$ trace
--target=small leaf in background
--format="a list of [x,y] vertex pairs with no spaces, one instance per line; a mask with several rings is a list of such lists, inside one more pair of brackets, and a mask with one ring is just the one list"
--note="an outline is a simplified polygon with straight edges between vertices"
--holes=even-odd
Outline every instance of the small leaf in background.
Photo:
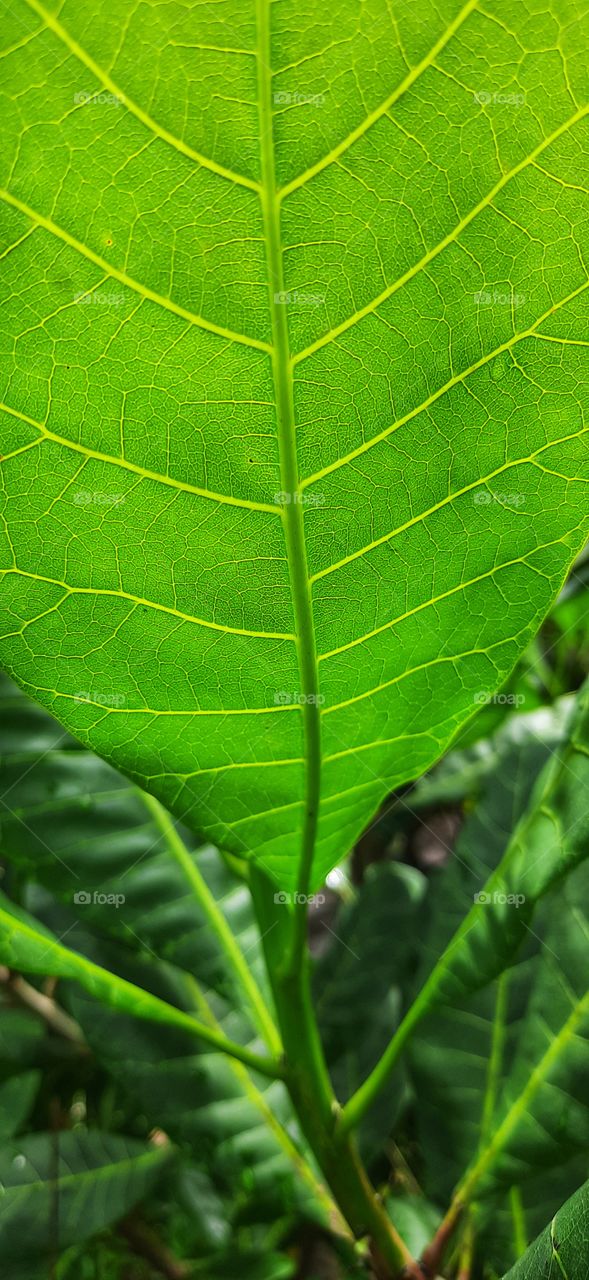
[[117,1221],[167,1174],[175,1156],[173,1149],[149,1147],[135,1141],[96,1131],[85,1133],[57,1132],[44,1134],[30,1134],[10,1144],[5,1143],[0,1152],[0,1246],[3,1258],[19,1260],[30,1255],[57,1253]]

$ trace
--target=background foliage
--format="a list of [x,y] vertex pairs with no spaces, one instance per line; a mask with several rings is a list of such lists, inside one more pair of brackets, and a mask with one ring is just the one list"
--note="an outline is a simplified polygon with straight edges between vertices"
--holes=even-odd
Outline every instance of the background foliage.
[[[243,1064],[222,1058],[179,1028],[160,1026],[105,1007],[76,983],[45,978],[24,979],[2,970],[0,1103],[1,1161],[0,1241],[16,1280],[154,1280],[162,1275],[260,1279],[349,1277],[358,1267],[280,1084],[253,1079]],[[498,862],[542,768],[566,736],[573,696],[587,670],[589,599],[581,561],[535,641],[498,697],[480,710],[461,739],[430,774],[393,796],[324,890],[310,917],[316,1006],[330,1067],[342,1101],[353,1093],[383,1051],[411,996]],[[6,893],[77,952],[215,1025],[242,1044],[256,1044],[255,1013],[245,1007],[217,937],[142,794],[70,738],[6,679],[2,688],[0,836]],[[586,864],[550,892],[525,928],[516,964],[489,984],[427,1017],[360,1131],[361,1148],[396,1224],[417,1254],[436,1228],[456,1181],[488,1140],[568,1014],[574,989],[583,995],[587,977]],[[473,1279],[502,1276],[587,1176],[586,1060],[579,1040],[545,1095],[540,1092],[486,1178],[473,1218],[476,1239]],[[211,847],[199,850],[198,867],[261,983],[257,933],[245,885]],[[513,1279],[540,1275],[522,1261]],[[124,897],[124,903],[86,900],[96,894]],[[34,996],[49,995],[48,1010],[37,1011]],[[577,1234],[583,1215],[570,1210]]]

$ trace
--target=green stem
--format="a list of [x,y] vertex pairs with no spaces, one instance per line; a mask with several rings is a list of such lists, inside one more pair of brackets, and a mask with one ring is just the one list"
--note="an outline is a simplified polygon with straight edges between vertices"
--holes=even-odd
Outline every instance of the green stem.
[[299,970],[293,974],[288,963],[287,944],[291,931],[277,914],[286,910],[284,906],[274,906],[273,885],[253,867],[251,885],[285,1049],[285,1082],[302,1130],[340,1209],[356,1238],[369,1237],[372,1246],[374,1266],[379,1279],[390,1280],[402,1271],[405,1276],[423,1280],[422,1275],[395,1229],[369,1180],[358,1155],[353,1139],[339,1141],[336,1134],[339,1109],[331,1084],[321,1044],[310,992],[309,957],[305,950]]
[[408,1038],[427,1010],[422,1008],[419,999],[412,1006],[400,1024],[395,1034],[381,1058],[371,1073],[344,1107],[341,1113],[338,1125],[338,1133],[343,1140],[361,1121],[385,1083],[396,1064]]
[[474,1234],[472,1221],[470,1216],[466,1223],[460,1251],[459,1270],[457,1280],[471,1280],[474,1254]]
[[[270,0],[256,0],[258,39],[257,61],[262,183],[260,194],[264,221],[269,297],[273,339],[272,362],[276,405],[281,486],[284,493],[283,520],[295,622],[305,745],[305,799],[301,850],[292,928],[282,933],[270,916],[263,878],[252,873],[251,884],[258,913],[287,1061],[286,1081],[300,1124],[340,1207],[356,1236],[370,1235],[379,1276],[390,1277],[413,1261],[372,1189],[351,1140],[339,1145],[334,1139],[337,1110],[311,1002],[306,941],[307,907],[319,814],[321,754],[318,669],[298,467],[293,389],[293,362],[290,352],[284,284],[280,218],[280,194],[277,187],[274,152],[271,55]],[[286,953],[276,955],[276,933],[286,945]]]
[[227,961],[246,996],[252,1013],[255,1024],[273,1055],[280,1057],[282,1049],[279,1033],[252,974],[224,916],[194,861],[183,842],[169,814],[154,797],[144,792],[143,797],[156,825],[165,837],[170,852],[181,868],[208,923],[218,938]]
[[309,994],[308,958],[305,957],[300,973],[278,976],[275,987],[276,1003],[286,1051],[286,1083],[301,1126],[341,1210],[357,1239],[368,1235],[374,1247],[374,1258],[379,1276],[395,1276],[406,1267],[406,1275],[412,1274],[413,1259],[392,1224],[365,1172],[352,1138],[341,1144],[334,1140],[338,1108],[328,1075]]
[[511,973],[507,969],[497,981],[494,1018],[493,1023],[490,1053],[484,1099],[479,1150],[486,1145],[493,1127],[493,1119],[499,1091],[503,1066],[506,1032],[506,1024],[508,1009],[508,991]]
[[[229,1063],[241,1086],[245,1095],[258,1111],[302,1179],[307,1183],[327,1217],[333,1230],[341,1236],[349,1235],[349,1231],[336,1205],[286,1130],[274,1114],[271,1106],[252,1080],[249,1072],[242,1063],[234,1059],[229,1059]],[[210,1026],[219,1030],[219,1024],[197,980],[191,975],[186,976],[187,989],[201,1016]]]
[[510,1188],[509,1195],[510,1208],[513,1226],[513,1235],[516,1260],[526,1252],[528,1245],[528,1238],[526,1224],[525,1212],[521,1190],[519,1186],[515,1185]]

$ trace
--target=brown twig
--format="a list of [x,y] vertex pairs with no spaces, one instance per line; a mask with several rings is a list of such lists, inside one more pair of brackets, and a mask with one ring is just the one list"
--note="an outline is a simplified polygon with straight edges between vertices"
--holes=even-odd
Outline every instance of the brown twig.
[[44,1020],[51,1029],[61,1036],[76,1044],[87,1051],[87,1047],[80,1026],[49,996],[44,994],[31,985],[19,974],[0,965],[0,982],[24,1004]]
[[460,1252],[459,1270],[457,1280],[471,1280],[472,1272],[474,1248],[474,1234],[472,1221],[469,1216],[465,1226],[464,1236],[461,1247]]
[[134,1253],[144,1258],[167,1280],[185,1280],[189,1273],[188,1266],[174,1256],[168,1248],[148,1225],[136,1217],[129,1217],[120,1224],[119,1231],[124,1237]]
[[439,1271],[445,1250],[456,1227],[463,1209],[463,1204],[457,1203],[451,1206],[431,1242],[425,1251],[420,1262],[422,1273],[422,1280],[434,1280]]

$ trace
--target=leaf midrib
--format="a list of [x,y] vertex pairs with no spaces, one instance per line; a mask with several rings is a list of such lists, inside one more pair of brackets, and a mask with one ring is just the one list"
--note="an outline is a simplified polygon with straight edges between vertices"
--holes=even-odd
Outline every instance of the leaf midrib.
[[49,1184],[62,1190],[72,1183],[78,1183],[89,1179],[93,1186],[97,1179],[112,1177],[113,1172],[124,1174],[129,1168],[137,1169],[139,1165],[148,1164],[156,1164],[166,1158],[170,1153],[163,1153],[157,1150],[145,1151],[138,1154],[123,1157],[119,1160],[111,1159],[108,1164],[89,1167],[82,1170],[68,1173],[58,1174],[57,1178],[52,1174],[47,1178],[38,1177],[36,1181],[11,1185],[4,1188],[4,1196],[12,1195],[13,1199],[46,1189]]
[[468,1202],[481,1179],[493,1164],[497,1156],[502,1152],[518,1125],[522,1117],[528,1110],[539,1089],[547,1081],[551,1069],[558,1061],[576,1035],[585,1018],[589,1013],[589,993],[578,1000],[569,1017],[554,1037],[543,1057],[533,1070],[525,1086],[512,1104],[488,1145],[479,1155],[465,1176],[455,1195],[455,1202]]
[[275,301],[284,291],[283,258],[280,221],[280,206],[276,177],[273,128],[270,12],[270,0],[256,0],[258,39],[257,61],[262,183],[261,199],[264,221],[269,294],[273,339],[272,362],[277,418],[281,489],[290,496],[282,511],[293,608],[301,692],[305,697],[303,709],[305,748],[305,814],[298,877],[298,891],[304,895],[308,893],[317,828],[320,800],[321,757],[320,717],[317,697],[319,686],[315,634],[304,530],[302,506],[297,500],[300,495],[293,388],[293,369],[285,304]]

